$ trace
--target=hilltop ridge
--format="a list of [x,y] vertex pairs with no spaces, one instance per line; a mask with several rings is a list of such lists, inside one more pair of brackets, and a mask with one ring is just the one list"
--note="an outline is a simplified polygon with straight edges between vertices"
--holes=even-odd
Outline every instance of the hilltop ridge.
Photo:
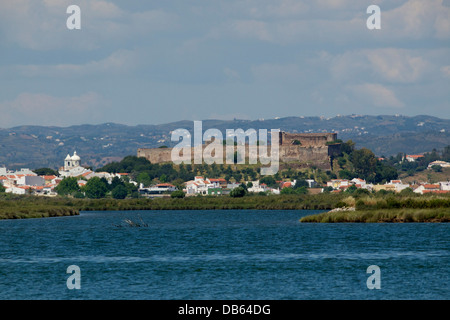
[[[76,125],[68,127],[46,126],[22,126],[0,129],[0,164],[12,168],[28,167],[33,168],[46,167],[55,168],[59,167],[67,154],[75,150],[83,157],[84,165],[98,167],[112,161],[118,161],[128,155],[135,155],[138,148],[152,148],[164,145],[174,146],[170,139],[170,132],[179,128],[193,131],[193,121],[184,120],[165,124],[132,126],[113,123]],[[410,117],[399,115],[339,115],[331,118],[294,116],[274,119],[244,120],[203,120],[203,129],[216,128],[223,132],[227,129],[279,129],[283,131],[295,133],[310,132],[334,132],[338,134],[338,138],[344,141],[351,139],[356,143],[356,148],[369,147],[377,156],[386,156],[395,155],[399,152],[414,154],[428,152],[434,149],[441,149],[450,144],[450,120],[424,115]]]

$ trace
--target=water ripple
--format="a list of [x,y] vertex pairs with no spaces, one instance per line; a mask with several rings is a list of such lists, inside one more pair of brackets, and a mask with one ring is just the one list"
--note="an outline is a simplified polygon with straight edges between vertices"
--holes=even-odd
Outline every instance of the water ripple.
[[450,257],[449,253],[443,250],[426,252],[416,251],[404,251],[406,252],[393,251],[381,253],[353,253],[353,252],[333,254],[327,253],[288,253],[280,254],[276,253],[270,254],[213,254],[191,255],[155,255],[146,257],[132,256],[88,256],[66,257],[49,257],[5,258],[0,258],[0,263],[5,264],[31,264],[36,263],[40,264],[63,263],[79,263],[83,262],[94,263],[138,263],[161,262],[173,263],[207,261],[205,262],[224,261],[240,261],[244,262],[253,261],[281,261],[304,260],[321,260],[325,259],[348,260],[380,260],[401,258],[412,259],[427,259],[431,257]]

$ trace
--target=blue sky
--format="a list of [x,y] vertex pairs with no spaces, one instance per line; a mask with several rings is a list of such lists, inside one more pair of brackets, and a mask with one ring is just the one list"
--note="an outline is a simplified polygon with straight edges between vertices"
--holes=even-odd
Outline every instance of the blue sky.
[[[157,124],[181,120],[226,119],[253,119],[292,116],[335,116],[339,114],[396,114],[411,115],[426,114],[450,119],[450,0],[316,0],[226,0],[107,1],[95,0],[0,0],[0,127],[6,128],[21,125],[48,125],[65,126],[88,123]],[[366,28],[367,8],[371,3],[381,7],[381,30],[370,30]],[[81,8],[81,30],[67,30],[67,7],[73,3]]]

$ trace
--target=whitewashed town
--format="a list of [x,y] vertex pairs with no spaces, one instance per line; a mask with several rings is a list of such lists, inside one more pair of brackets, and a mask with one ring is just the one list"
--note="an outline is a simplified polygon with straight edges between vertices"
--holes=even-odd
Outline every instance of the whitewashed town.
[[[180,191],[179,187],[169,183],[158,183],[146,187],[141,183],[131,180],[128,173],[95,172],[81,165],[81,158],[75,151],[71,157],[69,153],[64,160],[64,164],[58,171],[58,175],[39,175],[27,168],[13,171],[0,166],[0,183],[7,193],[23,195],[28,194],[51,197],[57,195],[55,189],[63,179],[68,177],[77,178],[77,182],[80,188],[86,185],[87,181],[94,177],[103,178],[110,184],[115,177],[122,179],[126,177],[127,182],[135,185],[140,195],[144,197],[163,197],[168,196],[175,191]],[[400,180],[391,180],[383,184],[377,184],[367,183],[364,179],[358,178],[351,179],[332,179],[321,185],[312,179],[305,179],[309,193],[321,193],[326,191],[336,193],[345,191],[349,188],[363,189],[376,192],[382,190],[398,193],[409,188],[416,194],[437,193],[450,193],[450,181],[440,181],[432,183],[427,181],[418,181],[414,184],[404,183]],[[210,178],[203,176],[196,176],[193,180],[183,182],[182,190],[186,196],[203,195],[224,195],[243,184],[247,186],[247,192],[254,193],[279,194],[283,193],[283,189],[296,187],[297,180],[287,181],[277,181],[277,187],[270,187],[266,184],[259,181],[231,182],[223,178]],[[437,167],[446,168],[450,167],[450,163],[443,161],[433,161],[428,164],[427,170]],[[423,157],[423,155],[406,155],[405,160],[411,162]]]

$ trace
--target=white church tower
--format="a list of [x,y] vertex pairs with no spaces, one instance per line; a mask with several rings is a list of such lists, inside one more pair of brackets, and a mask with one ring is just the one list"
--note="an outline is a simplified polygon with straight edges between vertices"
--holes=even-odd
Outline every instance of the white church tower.
[[69,170],[73,168],[79,167],[81,159],[80,158],[75,151],[73,156],[71,157],[69,153],[65,159],[64,166],[64,170]]

